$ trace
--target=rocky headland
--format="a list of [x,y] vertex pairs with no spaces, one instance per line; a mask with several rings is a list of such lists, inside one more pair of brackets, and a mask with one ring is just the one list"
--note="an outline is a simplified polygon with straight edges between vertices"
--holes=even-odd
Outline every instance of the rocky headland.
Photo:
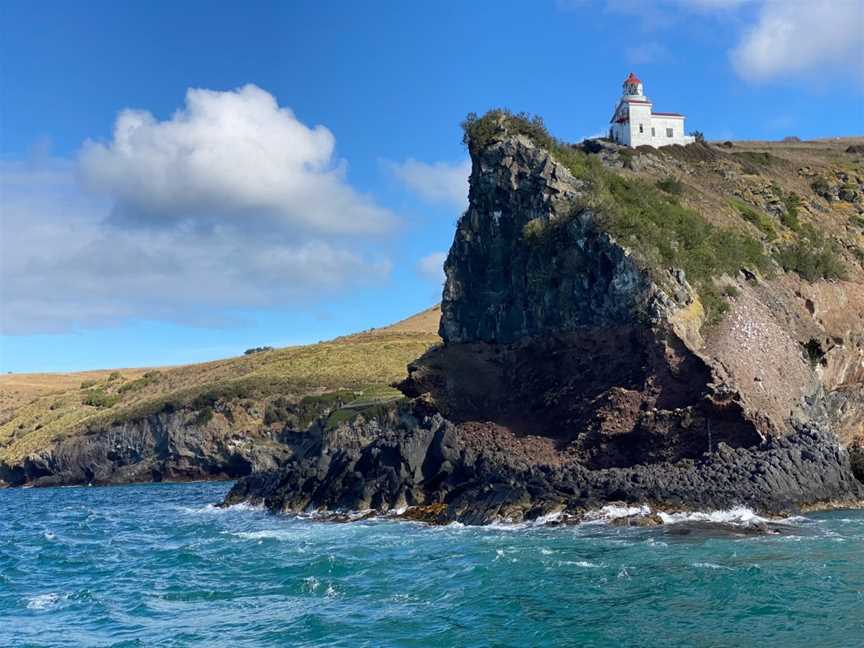
[[288,463],[238,480],[225,503],[257,502],[276,512],[368,510],[402,512],[411,519],[472,524],[525,520],[562,512],[574,515],[612,500],[691,510],[742,505],[770,514],[864,499],[859,441],[864,423],[864,288],[861,265],[861,175],[837,176],[847,188],[847,224],[816,227],[809,221],[824,218],[826,201],[842,199],[824,187],[824,170],[769,153],[745,155],[706,144],[633,151],[600,142],[570,147],[551,138],[539,121],[498,111],[466,122],[466,141],[472,160],[468,209],[460,219],[446,264],[440,330],[443,342],[409,365],[409,376],[397,385],[406,398],[390,406],[310,428],[298,436]]

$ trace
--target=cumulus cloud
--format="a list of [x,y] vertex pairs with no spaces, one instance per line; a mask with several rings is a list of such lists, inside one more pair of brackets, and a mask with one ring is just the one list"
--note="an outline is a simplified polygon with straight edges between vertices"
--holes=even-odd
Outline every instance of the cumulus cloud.
[[443,283],[445,278],[443,266],[447,256],[447,252],[434,252],[421,258],[418,262],[417,267],[419,272],[426,278],[439,283]]
[[[248,86],[235,92],[190,91],[185,108],[163,123],[140,113],[122,112],[110,144],[86,143],[78,161],[45,158],[35,162],[0,162],[0,304],[0,332],[11,334],[59,332],[114,324],[133,319],[150,319],[207,325],[236,321],[238,310],[309,303],[321,297],[386,279],[391,264],[375,250],[384,229],[395,217],[347,185],[343,166],[332,159],[333,137],[324,127],[307,128],[263,90]],[[81,191],[82,180],[97,193]]]
[[407,187],[421,197],[431,202],[442,203],[463,209],[467,208],[468,186],[468,180],[471,170],[470,160],[453,163],[443,162],[427,163],[410,158],[400,163],[388,163],[391,172]]
[[859,77],[864,69],[864,5],[858,0],[837,0],[828,6],[808,0],[788,0],[784,2],[769,1],[762,6],[756,25],[747,31],[740,43],[731,53],[731,59],[739,75],[750,81],[760,81],[802,73],[815,72],[828,74],[853,70]]
[[187,90],[185,106],[164,122],[158,120],[146,110],[123,110],[117,119],[110,143],[86,141],[80,155],[80,174],[87,188],[112,196],[116,201],[114,219],[149,225],[172,225],[184,220],[209,225],[232,221],[249,226],[259,223],[314,232],[352,234],[384,231],[393,224],[393,215],[353,189],[345,181],[345,164],[333,159],[335,138],[325,126],[309,127],[298,121],[290,109],[279,106],[271,94],[251,84],[234,91],[222,92],[199,89]]

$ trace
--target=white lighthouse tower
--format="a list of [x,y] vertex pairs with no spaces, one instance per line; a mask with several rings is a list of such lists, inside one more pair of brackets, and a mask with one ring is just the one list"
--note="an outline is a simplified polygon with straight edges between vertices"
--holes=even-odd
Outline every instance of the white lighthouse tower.
[[645,145],[656,147],[674,144],[686,145],[695,142],[695,137],[685,135],[684,124],[685,116],[679,113],[654,112],[652,108],[653,104],[644,94],[643,83],[632,71],[623,83],[623,92],[611,120],[610,137],[613,141],[626,146],[634,147]]

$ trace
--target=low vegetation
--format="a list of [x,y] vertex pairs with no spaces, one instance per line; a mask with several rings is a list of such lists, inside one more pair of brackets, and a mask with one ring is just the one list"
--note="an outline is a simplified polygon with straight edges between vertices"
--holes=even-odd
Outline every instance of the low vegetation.
[[777,233],[772,219],[766,214],[746,204],[739,200],[732,200],[732,204],[744,220],[754,225],[766,236],[767,240],[772,241],[777,238]]
[[[110,370],[72,383],[62,374],[53,375],[55,388],[46,387],[9,407],[0,424],[0,461],[20,459],[33,450],[44,447],[55,439],[162,412],[185,410],[192,412],[194,424],[207,424],[219,414],[228,417],[232,410],[226,404],[239,403],[258,416],[261,424],[274,424],[287,417],[292,403],[311,417],[312,410],[322,406],[322,399],[332,398],[335,410],[355,402],[371,404],[391,401],[402,395],[389,385],[405,377],[407,364],[441,341],[437,334],[439,311],[435,308],[392,326],[307,346],[285,348],[207,363],[154,370],[123,370],[120,378],[112,378]],[[12,398],[19,387],[37,379],[24,374],[2,376],[0,394]],[[39,380],[50,384],[51,377],[38,376]]]
[[780,246],[774,257],[784,270],[795,272],[808,281],[815,281],[821,279],[841,279],[846,277],[847,272],[836,245],[813,227],[805,227],[801,237],[786,245]]

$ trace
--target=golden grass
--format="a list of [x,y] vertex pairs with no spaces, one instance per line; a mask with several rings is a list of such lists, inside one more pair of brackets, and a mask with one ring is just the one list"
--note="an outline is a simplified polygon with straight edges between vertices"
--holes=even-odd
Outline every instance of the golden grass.
[[[407,364],[441,340],[437,334],[439,308],[435,307],[391,326],[312,345],[291,347],[205,363],[157,369],[145,368],[93,371],[59,374],[11,374],[0,377],[0,396],[3,406],[0,422],[0,460],[16,461],[64,436],[159,410],[168,403],[181,407],[204,393],[265,400],[273,395],[285,395],[297,398],[310,394],[346,389],[355,390],[359,401],[387,400],[399,394],[388,385],[405,377]],[[82,403],[94,390],[117,400],[111,407],[96,407]]]

